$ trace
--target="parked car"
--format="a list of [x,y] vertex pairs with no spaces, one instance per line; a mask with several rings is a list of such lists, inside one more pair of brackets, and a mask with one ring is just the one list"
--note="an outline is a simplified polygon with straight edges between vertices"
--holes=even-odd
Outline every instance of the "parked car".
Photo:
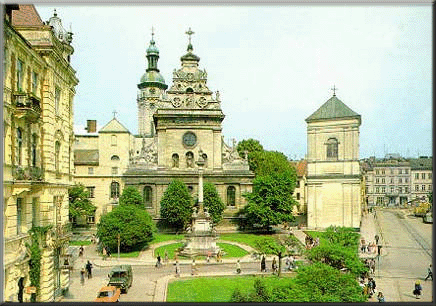
[[426,223],[433,223],[432,212],[428,212],[423,218],[423,222]]
[[121,292],[126,293],[131,286],[133,281],[133,276],[132,269],[131,265],[118,265],[113,267],[111,271],[108,275],[109,279],[108,286],[116,286],[116,287],[121,289]]
[[99,291],[97,295],[97,298],[93,301],[98,302],[119,302],[119,299],[121,294],[121,290],[118,288],[114,286],[103,286]]

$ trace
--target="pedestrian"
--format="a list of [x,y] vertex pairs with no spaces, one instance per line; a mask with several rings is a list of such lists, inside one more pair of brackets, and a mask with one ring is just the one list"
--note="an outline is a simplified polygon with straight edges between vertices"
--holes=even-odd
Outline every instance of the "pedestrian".
[[373,257],[371,260],[370,258],[369,264],[370,270],[372,274],[375,274],[375,260]]
[[261,272],[266,272],[266,260],[264,255],[262,255],[261,264]]
[[417,299],[421,298],[419,296],[421,295],[422,287],[419,280],[418,279],[415,283],[415,289],[413,291],[414,296],[415,294],[416,299]]
[[427,270],[427,274],[428,273],[425,279],[426,282],[428,278],[432,278],[430,279],[433,280],[432,268],[432,264],[430,264]]
[[291,270],[291,263],[290,256],[289,253],[285,260],[286,268],[287,270]]
[[374,293],[375,295],[376,284],[374,279],[373,278],[369,278],[368,284],[370,289],[370,295],[371,297]]
[[238,259],[236,263],[236,273],[239,274],[241,273],[241,269],[240,260]]
[[85,266],[87,271],[88,277],[88,279],[92,278],[92,265],[88,259],[86,266]]
[[106,260],[107,255],[107,251],[105,247],[104,246],[102,250],[103,260]]
[[80,271],[80,281],[81,285],[84,285],[85,279],[85,270],[83,267]]
[[211,252],[212,251],[208,251],[207,254],[207,262],[209,263],[210,262]]
[[191,264],[191,275],[195,275],[196,273],[196,265],[195,260],[194,258]]
[[277,262],[275,257],[274,256],[272,263],[272,272],[274,275],[276,271],[277,273]]
[[178,260],[176,260],[176,267],[175,269],[176,277],[179,277],[180,275],[180,268]]
[[157,259],[156,265],[154,265],[158,268],[162,267],[161,266],[161,258],[160,254],[158,254]]
[[82,244],[79,249],[79,257],[83,257],[84,253],[84,248]]
[[378,244],[379,238],[380,237],[376,234],[374,238],[375,238],[376,244]]
[[164,262],[167,263],[168,261],[168,253],[166,249],[165,248],[164,258]]
[[111,255],[110,248],[106,248],[107,256],[110,260]]
[[290,259],[290,270],[291,270],[295,268],[295,259],[291,254]]
[[364,238],[361,238],[361,252],[364,253],[366,249],[366,243]]
[[377,296],[378,302],[385,302],[384,296],[382,292],[380,291]]

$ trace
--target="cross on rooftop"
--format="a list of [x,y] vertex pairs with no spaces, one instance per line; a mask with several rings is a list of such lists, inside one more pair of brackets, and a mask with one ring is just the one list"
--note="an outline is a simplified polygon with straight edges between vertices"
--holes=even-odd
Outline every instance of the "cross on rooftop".
[[153,25],[151,29],[152,31],[152,41],[154,38],[154,29]]
[[114,109],[113,114],[114,118],[116,118],[117,111],[115,110]]
[[337,92],[335,91],[339,89],[335,87],[335,84],[332,89],[331,87],[331,90],[333,90],[333,96],[336,96],[335,92]]
[[189,35],[189,44],[191,44],[191,35],[195,33],[195,32],[192,31],[190,27],[189,30],[184,33],[188,35]]

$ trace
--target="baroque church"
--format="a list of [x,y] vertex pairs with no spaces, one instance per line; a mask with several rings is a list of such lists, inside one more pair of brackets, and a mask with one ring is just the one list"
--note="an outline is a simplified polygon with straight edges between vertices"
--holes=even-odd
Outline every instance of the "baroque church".
[[224,217],[232,217],[237,210],[245,205],[244,192],[251,192],[254,175],[249,169],[248,162],[237,154],[235,141],[232,145],[225,144],[222,133],[222,123],[225,117],[221,108],[221,100],[218,90],[214,94],[208,87],[206,70],[199,68],[200,58],[194,54],[191,39],[193,32],[189,28],[189,41],[186,54],[181,57],[181,68],[173,70],[173,83],[168,87],[158,68],[159,53],[153,34],[146,55],[148,66],[138,85],[137,105],[139,135],[134,135],[119,122],[115,117],[97,132],[95,120],[88,120],[87,133],[75,136],[74,153],[75,174],[76,182],[84,184],[89,190],[92,202],[97,206],[95,218],[91,216],[87,223],[98,222],[100,215],[110,211],[116,205],[123,188],[130,186],[137,188],[143,196],[144,205],[153,217],[158,218],[160,213],[160,202],[164,193],[170,182],[174,179],[182,180],[188,187],[193,197],[197,198],[198,188],[198,167],[196,163],[201,157],[205,162],[204,169],[204,181],[213,183],[227,208],[224,212]]

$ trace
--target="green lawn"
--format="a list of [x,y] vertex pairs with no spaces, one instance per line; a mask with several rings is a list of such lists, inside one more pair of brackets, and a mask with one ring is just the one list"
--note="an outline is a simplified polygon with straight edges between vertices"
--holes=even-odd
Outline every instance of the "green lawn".
[[[141,251],[135,251],[131,252],[125,253],[120,253],[120,258],[127,258],[138,257],[140,252]],[[115,258],[119,255],[117,253],[113,253],[112,252],[111,257]]]
[[150,245],[162,242],[168,241],[175,240],[179,241],[184,239],[184,235],[182,234],[174,235],[176,234],[168,234],[158,233],[154,233],[153,236],[153,240],[148,244]]
[[90,245],[91,243],[91,241],[71,241],[70,239],[69,244],[71,246],[79,246],[84,245],[82,246]]
[[283,283],[287,278],[283,277],[279,279],[275,276],[256,276],[249,275],[245,276],[208,277],[201,277],[183,280],[177,280],[173,281],[168,284],[167,298],[167,302],[229,302],[232,294],[237,287],[244,295],[253,290],[253,287],[256,277],[263,277],[269,285],[279,282]]
[[[237,246],[226,243],[217,243],[221,250],[223,250],[226,254],[223,256],[227,258],[236,257],[242,257],[248,254],[248,252],[241,248]],[[174,258],[174,254],[177,249],[183,246],[184,242],[179,242],[181,243],[176,243],[162,246],[155,249],[154,253],[154,257],[158,257],[157,256],[159,253],[163,259],[165,252],[165,249],[168,253],[168,257],[172,259]],[[205,259],[205,256],[199,256],[196,258],[201,259]]]
[[251,234],[237,233],[225,233],[227,234],[223,234],[219,235],[219,239],[223,240],[232,241],[248,245],[256,249],[256,242],[259,238],[264,237],[268,238],[272,240],[275,240],[274,236],[270,235]]

